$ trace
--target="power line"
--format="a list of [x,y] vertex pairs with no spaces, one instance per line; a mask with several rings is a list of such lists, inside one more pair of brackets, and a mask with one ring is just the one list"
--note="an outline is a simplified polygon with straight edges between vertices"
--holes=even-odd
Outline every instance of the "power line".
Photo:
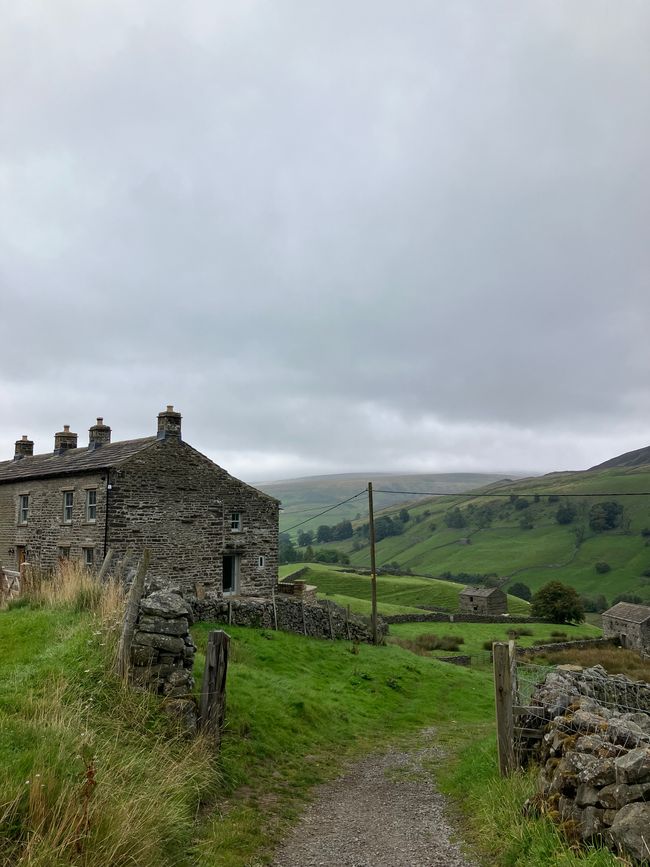
[[311,517],[282,531],[282,532],[287,533],[298,527],[303,525],[349,502],[350,502],[358,497],[367,493],[367,489],[365,489],[348,498],[327,508],[318,514]]
[[[520,494],[494,492],[490,493],[456,492],[457,493],[445,492],[420,492],[406,491],[384,490],[375,489],[375,493],[417,496],[456,497],[474,498],[519,497]],[[525,491],[520,495],[529,496],[549,497],[547,496],[562,498],[601,497],[650,496],[650,492],[617,492],[594,493],[589,492],[581,493],[569,493],[529,492]]]

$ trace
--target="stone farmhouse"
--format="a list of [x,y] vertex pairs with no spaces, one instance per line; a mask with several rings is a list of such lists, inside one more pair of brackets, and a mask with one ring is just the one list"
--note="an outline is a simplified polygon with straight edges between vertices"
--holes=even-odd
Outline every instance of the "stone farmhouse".
[[149,577],[171,583],[187,594],[207,593],[221,595],[263,596],[269,594],[277,580],[279,520],[279,501],[235,478],[181,439],[181,415],[169,405],[157,418],[157,435],[138,439],[111,443],[111,430],[100,417],[90,429],[88,446],[77,448],[77,435],[67,427],[55,435],[52,453],[33,455],[34,443],[25,436],[17,441],[13,460],[0,462],[0,567],[17,570],[25,561],[49,570],[62,558],[76,558],[89,567],[99,566],[109,548],[120,558],[130,549],[136,558],[146,546],[151,554]]
[[460,613],[487,615],[501,615],[507,613],[507,596],[505,592],[499,588],[495,587],[466,587],[459,595],[459,609]]
[[623,647],[635,650],[644,655],[650,655],[650,606],[620,602],[601,614],[604,638],[616,638]]

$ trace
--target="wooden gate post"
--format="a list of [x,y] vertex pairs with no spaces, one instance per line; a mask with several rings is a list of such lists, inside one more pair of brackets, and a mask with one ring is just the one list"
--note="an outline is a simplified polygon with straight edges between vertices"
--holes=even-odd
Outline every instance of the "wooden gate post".
[[512,683],[510,646],[506,643],[500,642],[493,642],[493,658],[497,736],[499,771],[502,776],[508,776],[515,768]]
[[129,591],[126,604],[123,627],[118,647],[117,664],[117,674],[125,679],[128,675],[130,660],[130,651],[141,600],[144,590],[145,579],[150,559],[150,551],[145,548],[136,574]]
[[225,717],[226,695],[226,685],[230,636],[221,629],[209,632],[199,709],[199,725],[201,730],[209,734],[213,739],[217,750],[220,744],[221,732]]

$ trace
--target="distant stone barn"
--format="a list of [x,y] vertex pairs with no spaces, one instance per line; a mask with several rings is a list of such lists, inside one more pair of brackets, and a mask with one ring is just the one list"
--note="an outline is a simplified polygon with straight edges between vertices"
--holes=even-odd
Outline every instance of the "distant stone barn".
[[466,587],[459,595],[459,609],[460,613],[487,615],[501,615],[507,613],[507,594],[499,588],[479,587]]
[[635,650],[643,655],[650,655],[650,607],[642,605],[623,602],[619,602],[602,614],[603,633],[605,638],[617,638],[623,647]]
[[25,561],[49,569],[62,559],[73,558],[90,567],[99,566],[109,548],[120,558],[130,548],[137,559],[145,547],[151,552],[150,577],[179,587],[184,593],[195,594],[198,585],[217,595],[266,595],[277,582],[279,501],[235,478],[181,439],[181,414],[170,406],[158,415],[156,436],[111,443],[111,430],[100,417],[90,429],[88,446],[77,448],[77,435],[66,426],[54,437],[54,451],[34,456],[34,443],[25,436],[16,442],[14,459],[0,463],[0,567],[17,570]]

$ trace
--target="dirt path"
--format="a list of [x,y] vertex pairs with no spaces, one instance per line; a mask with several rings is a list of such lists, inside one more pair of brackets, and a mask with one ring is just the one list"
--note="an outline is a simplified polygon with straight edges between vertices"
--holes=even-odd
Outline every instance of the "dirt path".
[[274,867],[438,867],[475,867],[475,863],[465,858],[456,843],[452,842],[453,832],[444,815],[444,800],[434,787],[424,763],[436,757],[433,731],[422,733],[423,748],[405,752],[392,750],[384,754],[369,756],[353,764],[345,775],[319,788],[314,801],[307,809],[295,830],[276,853]]

